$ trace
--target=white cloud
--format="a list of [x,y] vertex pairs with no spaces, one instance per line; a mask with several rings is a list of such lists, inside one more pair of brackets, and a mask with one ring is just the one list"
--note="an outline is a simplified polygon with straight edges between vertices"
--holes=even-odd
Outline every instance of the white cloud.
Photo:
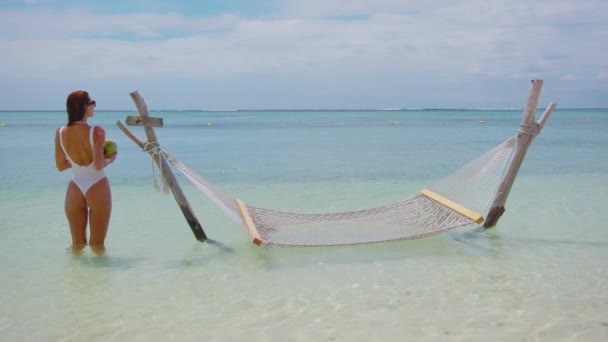
[[92,36],[115,35],[127,33],[137,35],[142,31],[145,36],[152,32],[160,33],[165,32],[178,32],[183,35],[189,35],[194,33],[221,30],[231,27],[237,22],[238,18],[233,15],[225,15],[209,18],[193,18],[174,13],[160,14],[138,14],[98,15],[77,11],[70,11],[61,13],[44,11],[36,12],[9,10],[0,11],[0,38],[11,39],[33,38],[40,39],[54,38],[65,39],[87,35]]
[[0,73],[15,77],[40,75],[65,78],[83,74],[93,79],[136,77],[195,77],[213,79],[235,79],[244,75],[264,75],[269,79],[292,79],[296,82],[312,78],[318,80],[369,75],[374,82],[383,77],[395,79],[424,76],[437,79],[456,79],[470,76],[486,78],[559,78],[563,80],[606,79],[608,63],[603,42],[608,41],[607,4],[602,1],[500,2],[475,0],[455,2],[449,1],[388,1],[288,0],[281,11],[272,16],[254,19],[228,15],[213,17],[186,17],[177,13],[159,14],[106,15],[77,12],[68,13],[0,11]]
[[[558,28],[535,23],[513,27],[510,19],[489,25],[487,18],[458,23],[445,14],[438,20],[422,15],[376,14],[364,20],[344,21],[317,19],[253,20],[231,17],[207,19],[189,19],[175,14],[159,15],[140,15],[96,16],[84,14],[44,14],[12,16],[12,22],[5,20],[3,47],[7,53],[0,57],[0,65],[8,72],[63,72],[67,66],[105,65],[92,77],[105,77],[124,74],[160,74],[173,73],[198,76],[230,74],[242,72],[321,73],[372,72],[379,69],[400,72],[419,70],[452,72],[457,71],[501,77],[537,70],[541,72],[559,72],[560,67],[573,68],[579,63],[603,63],[603,46],[589,43],[607,38],[605,32],[590,30],[582,36],[564,34]],[[140,41],[120,40],[121,35],[157,39]],[[543,59],[543,54],[562,51],[558,60]],[[452,8],[462,20],[463,8]],[[29,56],[32,51],[37,51],[36,59]],[[37,25],[19,24],[34,21]],[[208,34],[217,30],[226,32]],[[564,53],[566,45],[570,53]]]

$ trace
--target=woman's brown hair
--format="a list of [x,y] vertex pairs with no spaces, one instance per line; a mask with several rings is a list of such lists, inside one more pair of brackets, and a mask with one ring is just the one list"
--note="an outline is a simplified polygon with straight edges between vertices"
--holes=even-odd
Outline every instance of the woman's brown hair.
[[68,121],[67,125],[69,126],[78,121],[82,120],[85,114],[87,106],[91,100],[89,95],[87,91],[82,90],[78,90],[73,92],[69,94],[66,102],[66,106],[68,117]]

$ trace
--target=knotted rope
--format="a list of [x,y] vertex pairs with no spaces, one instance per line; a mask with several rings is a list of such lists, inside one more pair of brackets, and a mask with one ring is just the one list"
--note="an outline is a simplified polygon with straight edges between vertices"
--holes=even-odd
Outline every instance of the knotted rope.
[[540,133],[541,128],[539,123],[535,122],[532,124],[524,124],[520,125],[520,127],[518,131],[518,136],[522,134],[526,134],[530,135],[534,137]]
[[157,142],[145,142],[142,148],[143,151],[148,153],[151,155],[152,167],[152,173],[154,184],[155,189],[160,192],[161,190],[159,186],[156,178],[155,169],[155,159],[156,157],[160,164],[156,166],[159,168],[160,176],[162,183],[162,191],[164,194],[168,194],[169,188],[163,173],[162,167],[160,166],[161,158],[165,158],[165,156],[168,156],[168,153],[162,150]]

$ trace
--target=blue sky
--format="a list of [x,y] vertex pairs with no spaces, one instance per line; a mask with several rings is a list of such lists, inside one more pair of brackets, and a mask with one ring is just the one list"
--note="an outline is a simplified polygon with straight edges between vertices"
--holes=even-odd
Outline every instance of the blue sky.
[[516,0],[504,1],[482,0],[236,0],[214,1],[108,0],[0,0],[0,110],[63,110],[67,93],[77,89],[87,89],[98,102],[98,109],[134,109],[128,93],[137,89],[152,109],[208,109],[347,108],[520,108],[525,102],[531,79],[537,78],[545,80],[541,106],[553,100],[561,107],[608,107],[608,0]]

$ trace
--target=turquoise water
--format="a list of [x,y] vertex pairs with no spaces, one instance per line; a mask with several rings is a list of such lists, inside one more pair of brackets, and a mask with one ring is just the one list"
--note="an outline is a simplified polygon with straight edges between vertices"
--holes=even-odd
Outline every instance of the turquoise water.
[[[54,129],[66,122],[64,112],[0,112],[0,158],[2,165],[0,196],[0,251],[3,261],[0,265],[0,334],[6,341],[29,340],[122,340],[239,341],[499,340],[594,341],[608,339],[608,213],[608,109],[557,109],[530,149],[497,228],[484,232],[472,225],[426,239],[382,244],[323,248],[262,248],[252,245],[243,229],[227,218],[179,174],[178,179],[207,234],[225,247],[197,243],[173,199],[154,190],[150,160],[114,124],[135,112],[97,112],[91,123],[104,126],[108,137],[118,142],[118,160],[106,169],[112,185],[114,207],[105,256],[73,255],[67,251],[70,239],[62,204],[71,172],[57,173],[53,157]],[[227,193],[257,205],[287,210],[320,212],[367,208],[407,198],[516,133],[522,112],[518,110],[423,110],[419,111],[239,111],[235,112],[167,111],[150,113],[164,118],[165,127],[156,131],[162,146]],[[143,129],[135,127],[131,129],[143,139]]]

